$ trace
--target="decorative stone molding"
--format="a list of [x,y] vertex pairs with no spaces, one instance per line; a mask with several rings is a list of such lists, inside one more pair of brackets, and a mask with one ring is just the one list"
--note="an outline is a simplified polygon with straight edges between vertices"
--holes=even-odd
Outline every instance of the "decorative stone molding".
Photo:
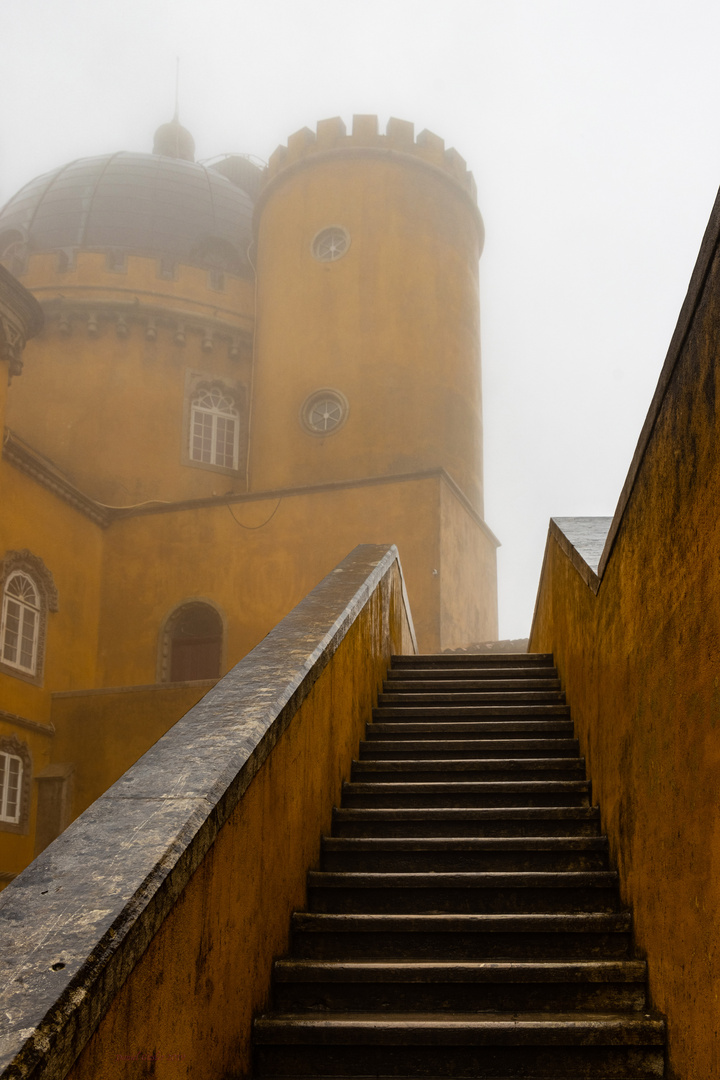
[[22,353],[27,340],[33,337],[42,329],[44,320],[41,307],[31,293],[21,285],[7,269],[0,264],[0,361],[8,361],[10,377],[21,374],[22,368]]
[[112,513],[79,490],[56,469],[38,455],[12,432],[7,428],[4,435],[2,457],[24,473],[29,476],[99,525],[104,528],[110,524]]
[[17,714],[0,709],[0,722],[3,722],[45,735],[52,738],[55,734],[55,726],[51,723],[42,723],[38,721],[31,720]]
[[38,586],[43,596],[43,600],[48,610],[52,612],[58,612],[58,594],[51,571],[46,566],[43,560],[26,549],[18,551],[7,551],[0,565],[0,586],[4,584],[10,574],[17,570],[26,570]]
[[84,299],[70,300],[60,297],[41,301],[41,309],[48,324],[55,324],[62,336],[70,336],[76,327],[83,328],[90,338],[95,339],[101,334],[104,325],[112,326],[118,339],[127,339],[137,325],[141,328],[146,340],[152,342],[157,340],[161,328],[165,328],[176,346],[185,347],[193,336],[199,339],[201,352],[212,353],[225,346],[229,358],[234,361],[251,358],[253,333],[217,316],[206,316],[182,310],[134,302]]

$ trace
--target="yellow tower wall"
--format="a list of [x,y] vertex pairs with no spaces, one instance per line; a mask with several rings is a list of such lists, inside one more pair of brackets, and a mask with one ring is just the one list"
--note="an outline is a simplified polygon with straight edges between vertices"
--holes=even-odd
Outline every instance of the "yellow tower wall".
[[[444,468],[482,515],[482,433],[479,346],[478,261],[484,237],[471,179],[459,155],[444,151],[442,140],[425,132],[414,141],[412,125],[391,120],[386,136],[379,136],[375,117],[356,117],[352,135],[345,135],[341,120],[320,122],[317,133],[300,131],[271,159],[268,180],[258,206],[256,367],[252,411],[251,487],[260,489]],[[308,395],[321,388],[335,388],[348,399],[347,422],[338,431],[322,437],[308,433],[300,422],[299,411]],[[316,233],[334,224],[346,229],[351,240],[347,254],[333,262],[319,262],[310,251]]]

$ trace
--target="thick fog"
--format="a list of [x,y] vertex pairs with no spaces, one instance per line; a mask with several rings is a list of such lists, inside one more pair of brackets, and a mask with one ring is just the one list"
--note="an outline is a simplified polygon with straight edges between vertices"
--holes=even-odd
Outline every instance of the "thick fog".
[[180,116],[195,137],[199,159],[238,151],[266,158],[290,133],[323,117],[369,113],[408,119],[441,135],[466,158],[476,177],[487,234],[481,277],[485,443],[486,520],[503,544],[499,554],[501,636],[525,636],[529,629],[549,516],[612,514],[664,359],[720,179],[720,63],[720,6],[715,2],[650,0],[449,0],[441,4],[415,0],[266,0],[252,5],[229,0],[65,0],[3,3],[0,67],[2,86],[0,203],[34,176],[72,159],[120,149],[150,151],[154,129],[174,113],[175,57],[181,57]]

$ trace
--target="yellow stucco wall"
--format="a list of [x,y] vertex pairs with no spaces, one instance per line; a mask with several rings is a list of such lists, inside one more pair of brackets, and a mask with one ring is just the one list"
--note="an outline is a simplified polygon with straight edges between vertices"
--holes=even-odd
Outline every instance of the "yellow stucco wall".
[[6,361],[0,361],[0,431],[4,429],[6,408],[9,386],[9,363]]
[[472,643],[497,640],[498,632],[496,540],[479,523],[448,485],[443,482],[440,486],[440,571],[441,581],[440,636],[443,649],[465,647]]
[[717,358],[720,352],[720,267],[715,254],[705,286],[688,300],[695,304],[691,324],[660,405],[651,437],[640,463],[597,596],[587,587],[553,537],[548,542],[530,645],[532,651],[553,652],[572,711],[577,732],[620,877],[623,899],[632,906],[638,948],[648,958],[650,990],[654,1005],[668,1016],[670,1077],[708,1078],[720,1075],[720,953],[716,918],[720,905],[720,816],[717,811],[720,770],[720,522],[720,492]]
[[[282,498],[137,516],[116,522],[107,533],[101,620],[100,684],[109,687],[153,682],[156,677],[159,632],[171,610],[188,599],[203,598],[217,604],[227,620],[226,670],[244,655],[358,543],[396,542],[402,559],[411,603],[418,614],[416,629],[421,648],[431,650],[439,645],[439,584],[432,572],[438,564],[439,477],[398,484],[380,484],[286,496]],[[128,603],[128,597],[142,597],[142,604]]]
[[[328,152],[307,155],[307,167],[297,168],[297,157],[271,179],[259,216],[256,366],[252,419],[251,484],[257,489],[444,467],[482,515],[482,436],[479,343],[478,273],[481,233],[477,212],[462,185],[439,168],[430,169],[411,159],[416,147],[379,136],[365,141],[359,137],[342,140]],[[322,388],[335,388],[348,399],[347,423],[337,431],[322,437],[304,431],[298,416],[307,395]],[[317,231],[332,225],[344,226],[351,238],[347,254],[333,262],[318,262],[310,252]],[[371,153],[376,145],[386,156]]]
[[193,683],[130,687],[121,689],[81,691],[53,695],[51,719],[55,732],[52,748],[53,762],[74,762],[70,821],[78,816],[132,765],[215,684],[214,680]]
[[43,680],[41,687],[0,671],[0,707],[28,718],[45,722],[50,718],[50,692],[95,686],[103,529],[68,504],[5,461],[0,460],[0,499],[3,503],[0,518],[0,558],[8,551],[27,549],[42,560],[53,577],[58,593],[58,612],[48,612]]
[[[215,378],[238,392],[238,405],[249,389],[251,354],[248,342],[235,360],[230,357],[228,341],[219,339],[205,352],[201,320],[217,318],[240,331],[251,333],[254,299],[252,282],[226,275],[224,292],[209,289],[207,271],[179,265],[175,281],[157,276],[157,260],[128,256],[126,272],[107,271],[104,254],[78,253],[76,268],[59,274],[55,255],[34,256],[22,281],[41,302],[50,303],[63,296],[62,312],[69,320],[70,334],[62,332],[58,311],[49,307],[44,332],[26,346],[24,375],[14,381],[7,408],[6,424],[64,471],[81,490],[104,503],[125,506],[152,499],[177,500],[245,489],[245,445],[242,439],[239,469],[232,473],[202,469],[188,463],[187,409],[188,381],[193,375]],[[167,312],[168,320],[156,319],[156,340],[147,340],[145,310],[159,308]],[[184,327],[186,344],[176,344],[177,324],[169,319],[176,314]],[[118,337],[116,318],[124,312],[128,336]],[[93,337],[88,330],[88,312],[94,312],[98,323]]]
[[[156,1080],[250,1076],[251,1018],[268,1003],[272,960],[287,950],[291,912],[304,904],[307,869],[318,865],[321,835],[329,829],[333,804],[337,804],[388,661],[381,647],[383,597],[377,589],[252,782],[148,948],[117,995],[99,1027],[68,1074],[71,1080],[131,1080],[148,1075],[147,1057],[154,1058],[151,1071]],[[413,651],[403,613],[399,576],[395,573],[389,591],[392,652]]]

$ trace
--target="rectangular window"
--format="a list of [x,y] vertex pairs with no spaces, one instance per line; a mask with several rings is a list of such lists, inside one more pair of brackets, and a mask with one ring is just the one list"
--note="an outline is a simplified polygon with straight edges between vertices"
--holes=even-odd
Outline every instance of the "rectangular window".
[[0,751],[0,820],[17,824],[20,818],[20,794],[22,775],[22,758]]
[[3,659],[13,664],[17,663],[18,644],[20,635],[21,607],[16,601],[7,599],[6,604],[5,622],[3,642]]
[[2,659],[11,665],[32,673],[35,669],[36,649],[39,625],[38,613],[30,608],[6,596],[5,603],[5,621],[2,631]]
[[196,409],[193,413],[192,459],[211,464],[213,463],[212,455],[213,445],[213,416]]
[[191,436],[191,460],[232,469],[237,469],[238,443],[238,422],[235,418],[204,411],[199,408],[193,408],[191,420],[192,429]]

